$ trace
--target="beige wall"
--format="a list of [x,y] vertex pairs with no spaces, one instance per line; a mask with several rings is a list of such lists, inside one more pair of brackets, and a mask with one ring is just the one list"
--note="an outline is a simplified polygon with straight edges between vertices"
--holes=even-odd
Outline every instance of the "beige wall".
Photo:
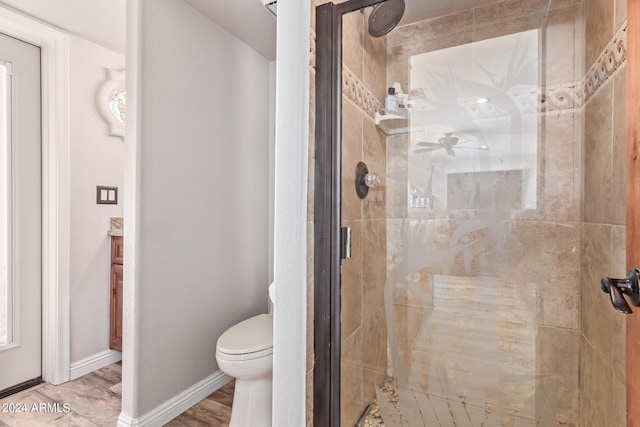
[[[181,0],[140,0],[129,3],[127,81],[133,83],[133,116],[127,126],[125,229],[125,279],[123,349],[123,409],[121,420],[140,418],[205,378],[211,383],[220,374],[215,358],[216,341],[225,330],[242,320],[267,310],[268,265],[269,147],[269,61]],[[145,54],[136,56],[137,48]]]

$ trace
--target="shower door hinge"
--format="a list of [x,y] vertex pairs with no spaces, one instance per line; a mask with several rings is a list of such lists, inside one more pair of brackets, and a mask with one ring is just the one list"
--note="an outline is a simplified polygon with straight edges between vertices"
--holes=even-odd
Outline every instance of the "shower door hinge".
[[341,227],[341,258],[344,259],[351,258],[351,227]]

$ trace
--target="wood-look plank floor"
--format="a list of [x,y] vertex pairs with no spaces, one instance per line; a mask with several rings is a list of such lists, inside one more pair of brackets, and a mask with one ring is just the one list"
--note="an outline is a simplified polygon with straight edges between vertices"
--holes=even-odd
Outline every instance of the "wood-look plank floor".
[[213,393],[185,412],[167,424],[166,427],[184,427],[198,426],[217,427],[228,427],[231,414],[231,410],[235,383],[232,381]]
[[[47,426],[74,427],[115,426],[120,412],[121,404],[120,386],[121,380],[121,364],[116,363],[72,381],[56,386],[45,383],[0,400],[0,427]],[[231,382],[209,396],[167,424],[171,427],[196,426],[228,427],[233,397],[234,383]]]

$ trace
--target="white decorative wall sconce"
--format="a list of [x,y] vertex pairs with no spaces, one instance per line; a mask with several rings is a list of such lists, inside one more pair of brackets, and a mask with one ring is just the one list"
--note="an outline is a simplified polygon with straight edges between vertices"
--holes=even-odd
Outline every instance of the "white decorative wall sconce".
[[96,100],[98,111],[109,127],[109,134],[112,136],[117,136],[124,139],[124,134],[126,122],[126,101],[125,72],[107,69],[107,79],[97,88]]

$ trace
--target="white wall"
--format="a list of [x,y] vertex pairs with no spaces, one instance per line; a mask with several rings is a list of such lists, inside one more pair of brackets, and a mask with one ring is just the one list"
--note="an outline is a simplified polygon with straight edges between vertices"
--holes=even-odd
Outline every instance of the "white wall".
[[106,77],[106,68],[124,69],[125,57],[77,36],[70,36],[70,177],[71,181],[70,196],[71,200],[70,273],[70,336],[71,342],[70,355],[72,363],[108,350],[109,317],[110,239],[107,235],[111,216],[123,216],[123,205],[121,197],[117,205],[96,205],[96,185],[117,186],[122,193],[124,178],[124,145],[121,138],[108,136],[108,127],[99,115],[96,105],[96,90]]
[[276,110],[276,84],[277,70],[276,61],[270,61],[270,79],[269,98],[270,102],[269,113],[269,217],[268,221],[269,231],[269,253],[268,257],[269,277],[269,283],[273,282],[274,278],[274,231],[275,197],[275,132]]
[[125,313],[122,417],[138,418],[218,370],[215,360],[215,345],[219,335],[236,322],[265,311],[268,280],[269,138],[269,62],[264,58],[180,0],[133,0],[128,3],[127,63],[128,107],[125,225]]

